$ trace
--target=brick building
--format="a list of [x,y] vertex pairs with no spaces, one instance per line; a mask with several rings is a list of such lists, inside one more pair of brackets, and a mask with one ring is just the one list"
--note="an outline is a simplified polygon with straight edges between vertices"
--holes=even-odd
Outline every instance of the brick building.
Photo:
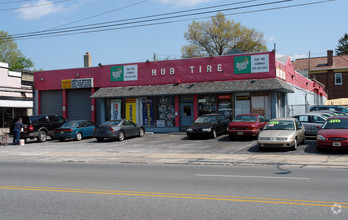
[[311,58],[297,59],[293,62],[293,66],[296,71],[307,74],[309,79],[314,79],[318,81],[324,85],[328,95],[328,99],[348,98],[348,55],[338,56],[333,56],[333,51],[328,49],[326,57],[317,57]]

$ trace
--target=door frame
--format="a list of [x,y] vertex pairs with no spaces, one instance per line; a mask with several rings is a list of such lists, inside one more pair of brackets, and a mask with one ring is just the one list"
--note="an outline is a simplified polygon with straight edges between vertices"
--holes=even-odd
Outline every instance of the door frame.
[[[187,127],[191,125],[194,119],[194,103],[192,102],[183,102],[179,104],[180,118],[179,116],[180,123],[179,130],[182,131],[186,131]],[[190,106],[191,108],[191,114],[192,122],[188,123],[189,125],[185,126],[187,125],[183,126],[182,124],[184,108],[184,106]]]

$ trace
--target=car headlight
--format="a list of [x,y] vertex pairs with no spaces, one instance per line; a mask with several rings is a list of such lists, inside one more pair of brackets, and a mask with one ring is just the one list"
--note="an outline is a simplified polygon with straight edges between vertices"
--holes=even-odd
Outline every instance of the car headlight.
[[193,129],[192,128],[188,128],[187,131],[193,131]]
[[213,129],[209,128],[205,128],[201,130],[205,132],[209,132]]
[[325,141],[327,139],[325,137],[321,135],[317,135],[317,140],[320,140]]

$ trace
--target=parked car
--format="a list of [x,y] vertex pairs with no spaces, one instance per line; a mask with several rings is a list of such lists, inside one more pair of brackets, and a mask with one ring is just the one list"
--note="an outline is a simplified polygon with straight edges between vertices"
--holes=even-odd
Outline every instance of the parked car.
[[193,124],[189,127],[188,127],[186,132],[188,137],[192,139],[199,136],[202,137],[206,137],[215,138],[220,134],[226,133],[228,125],[231,121],[223,115],[219,114],[206,114],[197,118]]
[[69,138],[73,138],[78,141],[82,140],[82,138],[91,137],[93,137],[94,129],[95,129],[95,125],[93,122],[85,120],[73,120],[65,123],[60,127],[56,129],[55,128],[54,137],[60,141],[65,141],[65,139]]
[[316,137],[317,134],[319,129],[318,127],[322,126],[325,121],[328,117],[327,116],[322,114],[319,112],[308,112],[310,113],[306,113],[293,116],[293,118],[295,118],[303,124],[301,125],[304,125],[306,131],[305,134],[306,136],[315,137]]
[[314,112],[324,114],[326,114],[332,116],[344,116],[348,115],[348,113],[338,111],[332,110],[319,110],[317,111],[311,111]]
[[346,113],[348,113],[348,109],[342,106],[334,106],[326,105],[320,106],[320,105],[318,106],[314,106],[310,107],[310,111],[328,110],[338,111]]
[[333,149],[348,149],[348,116],[334,116],[336,117],[331,117],[327,119],[318,132],[317,137],[316,143],[317,151],[322,151],[326,149],[328,150]]
[[257,141],[259,149],[262,149],[266,147],[289,148],[293,150],[297,149],[299,143],[305,143],[305,127],[297,119],[293,118],[279,118],[277,119],[273,119],[269,121],[266,125],[260,132],[258,136],[258,140]]
[[96,141],[102,142],[105,138],[109,138],[116,139],[122,142],[125,138],[137,136],[142,137],[145,135],[145,129],[143,126],[139,125],[136,124],[131,121],[124,119],[120,119],[122,120],[113,120],[107,121],[96,127],[94,131],[94,137],[98,140]]
[[241,114],[239,115],[238,115],[232,120],[228,126],[228,128],[227,132],[231,140],[232,140],[236,137],[257,137],[259,133],[260,129],[260,128],[265,126],[267,122],[263,115],[255,114]]
[[55,115],[39,115],[27,116],[23,115],[25,116],[16,116],[13,120],[11,126],[11,134],[13,131],[13,127],[16,121],[18,121],[18,118],[22,118],[24,126],[25,126],[24,131],[20,133],[20,138],[25,140],[25,142],[27,138],[33,139],[36,138],[39,142],[43,142],[47,140],[47,136],[49,136],[53,139],[54,131],[55,129],[62,126],[66,121],[63,117]]

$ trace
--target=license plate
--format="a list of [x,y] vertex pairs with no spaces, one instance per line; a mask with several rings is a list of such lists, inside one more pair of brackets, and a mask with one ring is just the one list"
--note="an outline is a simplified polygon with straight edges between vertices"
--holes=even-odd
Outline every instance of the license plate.
[[341,145],[341,143],[339,142],[333,142],[333,146],[338,147],[342,146]]
[[60,131],[61,134],[64,134],[64,131]]
[[243,132],[237,132],[237,135],[243,135]]

